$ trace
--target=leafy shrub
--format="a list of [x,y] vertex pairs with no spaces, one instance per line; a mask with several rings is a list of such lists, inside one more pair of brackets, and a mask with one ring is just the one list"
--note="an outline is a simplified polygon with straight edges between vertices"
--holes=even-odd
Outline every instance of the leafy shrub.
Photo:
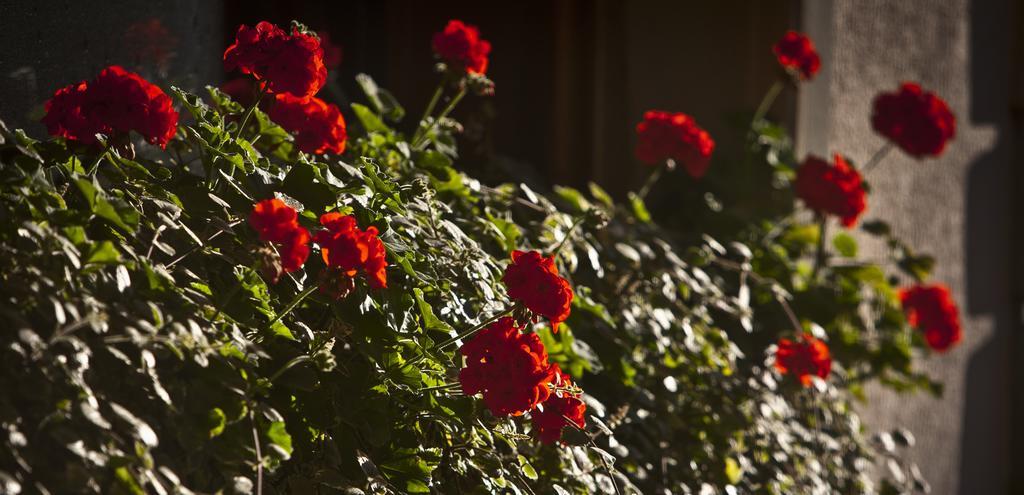
[[[811,214],[792,198],[797,162],[785,130],[755,115],[742,163],[715,162],[702,180],[683,179],[682,215],[651,214],[644,201],[652,182],[620,204],[594,183],[586,193],[559,186],[546,195],[517,184],[486,185],[456,170],[455,124],[446,116],[468,89],[491,89],[483,74],[449,72],[412,138],[399,130],[402,107],[364,75],[367,105],[353,104],[358,121],[341,156],[309,155],[256,104],[244,107],[213,87],[205,99],[175,88],[171,92],[188,118],[165,149],[135,155],[130,144],[112,139],[94,147],[71,140],[39,141],[0,127],[0,310],[6,323],[0,365],[0,423],[6,431],[0,451],[0,477],[6,492],[220,493],[823,493],[900,492],[927,487],[894,446],[914,441],[905,430],[869,437],[851,404],[871,379],[901,390],[941,388],[912,367],[914,352],[927,344],[906,322],[897,293],[898,272],[858,259],[856,239],[845,231],[828,236],[829,216]],[[587,407],[586,428],[565,427],[560,445],[539,443],[526,416],[496,417],[457,385],[463,357],[452,345],[490,317],[514,309],[519,320],[531,318],[509,300],[501,275],[512,250],[551,252],[575,293],[571,314],[556,334],[544,320],[530,325],[554,363],[577,380]],[[361,228],[376,227],[387,254],[387,287],[375,289],[358,277],[340,293],[316,289],[340,280],[315,251],[296,272],[280,274],[276,252],[245,222],[257,201],[279,196],[299,210],[298,225],[315,232],[320,213],[352,214]],[[775,343],[807,332],[827,342],[833,369],[827,380],[807,378],[808,387],[776,368]],[[891,265],[917,281],[925,277],[934,261],[906,247],[881,221],[867,221],[861,228],[889,244]],[[437,117],[432,111],[452,86],[457,91]],[[894,478],[878,479],[873,465],[886,462]]]

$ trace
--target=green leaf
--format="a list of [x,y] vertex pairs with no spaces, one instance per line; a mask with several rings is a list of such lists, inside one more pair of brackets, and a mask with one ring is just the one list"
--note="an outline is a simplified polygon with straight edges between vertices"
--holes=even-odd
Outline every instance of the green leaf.
[[420,314],[423,319],[424,329],[442,332],[448,335],[454,330],[451,326],[438,318],[435,314],[430,304],[425,301],[423,297],[423,290],[414,287],[413,292]]
[[389,92],[379,87],[373,79],[367,74],[360,73],[356,75],[355,79],[362,89],[376,112],[393,122],[398,122],[404,117],[405,111],[394,96]]
[[539,478],[538,474],[532,465],[526,457],[522,455],[518,455],[518,459],[521,471],[524,476],[528,479],[536,481]]
[[575,213],[581,213],[590,208],[590,204],[579,191],[573,188],[555,185],[554,188],[554,192],[571,206]]
[[861,229],[871,234],[878,236],[887,236],[891,235],[891,228],[887,222],[879,220],[864,221],[861,226]]
[[602,188],[594,182],[589,182],[588,187],[592,197],[600,202],[609,208],[614,207],[614,202],[611,196]]
[[842,232],[835,235],[832,240],[833,245],[840,254],[845,257],[852,258],[857,256],[858,248],[856,240],[851,236],[844,232]]
[[302,203],[305,207],[317,212],[323,212],[330,206],[336,205],[337,197],[328,186],[318,181],[312,164],[299,162],[292,166],[281,186],[282,192]]
[[207,411],[204,427],[207,432],[208,430],[208,437],[213,438],[223,433],[226,425],[226,416],[222,409],[216,407]]
[[389,129],[385,123],[369,108],[363,105],[356,103],[352,103],[351,107],[359,120],[368,133],[373,132],[387,133]]
[[286,428],[285,423],[280,421],[275,421],[270,424],[265,433],[266,436],[270,443],[278,448],[280,452],[284,454],[283,458],[287,459],[293,452],[292,439]]
[[742,478],[742,471],[738,462],[730,457],[725,460],[725,474],[730,483],[734,485],[738,483]]
[[121,259],[121,254],[112,242],[108,240],[104,240],[93,244],[89,252],[86,257],[85,263],[89,264],[93,263],[100,264],[118,263]]

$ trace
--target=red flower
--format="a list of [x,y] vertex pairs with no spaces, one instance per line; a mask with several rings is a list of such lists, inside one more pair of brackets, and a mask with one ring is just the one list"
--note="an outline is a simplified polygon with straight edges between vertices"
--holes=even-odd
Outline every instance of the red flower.
[[488,57],[491,47],[490,42],[480,39],[478,28],[474,26],[465,24],[458,20],[451,20],[442,32],[435,33],[432,42],[434,52],[450,66],[476,74],[485,74],[488,64]]
[[[274,198],[261,201],[255,205],[249,219],[250,226],[258,233],[261,240],[277,245],[281,260],[281,273],[288,273],[298,270],[304,263],[308,257],[310,236],[309,232],[298,224],[296,211],[279,199]],[[276,279],[280,273],[275,273],[272,278]]]
[[361,270],[367,275],[370,286],[374,288],[386,288],[386,254],[384,245],[377,236],[378,232],[376,227],[371,226],[364,231],[358,228],[354,216],[337,213],[328,213],[320,216],[320,222],[327,229],[316,233],[314,237],[315,242],[320,245],[321,253],[325,263],[330,267],[338,270],[352,278]]
[[781,374],[791,374],[801,382],[804,387],[809,386],[812,382],[812,376],[817,376],[825,380],[830,373],[832,360],[827,345],[822,341],[808,334],[803,334],[800,341],[795,341],[783,338],[778,341],[778,348],[776,355],[775,367]]
[[294,135],[296,146],[303,152],[314,154],[322,154],[328,152],[339,154],[344,153],[347,137],[346,122],[335,104],[329,104],[318,98],[312,97],[304,100],[287,94],[278,94],[269,111],[270,118]]
[[537,315],[543,316],[551,320],[553,332],[557,332],[558,324],[566,319],[570,313],[572,300],[574,295],[572,289],[566,280],[558,275],[557,268],[554,263],[554,256],[544,257],[537,251],[524,252],[516,250],[511,253],[512,262],[507,266],[502,279],[508,289],[509,296]]
[[280,28],[268,22],[259,22],[253,29],[246,25],[240,26],[236,35],[236,41],[224,53],[223,58],[226,71],[237,69],[246,74],[251,74],[268,85],[269,92],[277,93],[287,93],[300,98],[305,98],[315,95],[326,82],[327,72],[319,39],[315,36],[300,32],[296,27],[290,35]]
[[879,94],[874,101],[874,109],[871,120],[875,131],[894,142],[907,153],[916,158],[941,155],[948,141],[954,137],[956,125],[955,118],[945,101],[933,93],[924,91],[917,83],[903,83],[897,92]]
[[920,285],[900,290],[899,296],[909,324],[923,332],[925,339],[930,347],[937,351],[946,351],[961,340],[962,334],[957,307],[950,294],[948,288],[942,285],[923,286]]
[[700,178],[706,173],[715,144],[709,134],[697,125],[693,118],[685,114],[652,110],[645,113],[641,122],[636,127],[638,141],[635,151],[636,157],[642,162],[652,165],[659,165],[670,158],[685,167],[690,176]]
[[334,69],[341,65],[343,55],[342,47],[335,43],[331,42],[329,33],[325,31],[319,31],[317,32],[324,55],[324,64],[329,69]]
[[548,361],[547,353],[537,334],[524,334],[516,327],[513,318],[503,317],[482,330],[459,350],[466,359],[466,367],[460,370],[459,376],[463,391],[467,395],[483,394],[484,403],[495,416],[520,415],[547,399],[551,393],[547,385],[555,378],[555,371]]
[[89,144],[96,143],[95,134],[100,133],[113,137],[124,136],[134,130],[146,138],[148,142],[165,147],[176,131],[178,115],[173,108],[171,99],[158,87],[118,66],[111,66],[103,70],[92,82],[81,82],[58,90],[46,104],[46,114],[42,120],[50,134]]
[[801,79],[809,80],[820,70],[820,58],[811,40],[804,34],[794,31],[789,31],[774,45],[773,50],[780,64],[785,68],[797,74]]
[[584,402],[567,391],[558,389],[572,389],[573,385],[568,375],[564,374],[557,364],[553,364],[555,378],[552,384],[556,389],[546,400],[532,410],[530,414],[533,422],[534,432],[541,441],[549,444],[557,442],[561,439],[562,431],[569,420],[581,429],[585,427],[585,416],[586,406]]
[[841,155],[834,154],[835,165],[831,165],[824,160],[814,156],[808,156],[798,170],[795,186],[796,194],[812,209],[821,214],[830,214],[838,216],[846,227],[853,226],[862,212],[866,209],[866,197],[860,173],[848,165]]

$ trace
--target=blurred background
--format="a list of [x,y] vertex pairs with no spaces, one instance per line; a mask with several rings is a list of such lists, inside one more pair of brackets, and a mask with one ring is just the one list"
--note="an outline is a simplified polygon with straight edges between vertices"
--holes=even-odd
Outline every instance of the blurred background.
[[[938,494],[1024,493],[1024,457],[1012,448],[1024,440],[1024,369],[1013,366],[1021,341],[1024,268],[1018,255],[1024,245],[1024,175],[1020,170],[1024,84],[1024,2],[1017,0],[901,0],[647,1],[522,0],[506,2],[385,0],[270,0],[30,1],[0,0],[0,120],[43,138],[42,104],[57,88],[92,76],[109,64],[118,63],[162,85],[174,84],[192,89],[225,81],[220,57],[239,24],[267,20],[284,25],[294,18],[327,35],[342,55],[327,98],[341,105],[362,98],[352,77],[368,72],[407,108],[407,125],[420,114],[436,85],[429,39],[452,17],[476,25],[493,46],[488,74],[498,85],[492,98],[467,98],[454,115],[463,125],[460,168],[486,180],[518,180],[544,190],[552,184],[582,186],[593,180],[620,197],[641,184],[645,172],[632,157],[634,126],[648,108],[690,113],[717,141],[715,161],[728,160],[730,150],[739,150],[750,114],[780,73],[770,47],[788,29],[804,30],[815,41],[824,65],[815,81],[786,89],[769,115],[795,134],[799,155],[841,152],[863,163],[884,142],[870,130],[869,114],[874,94],[914,80],[945,98],[957,116],[957,135],[942,158],[918,161],[894,152],[872,177],[869,215],[891,221],[897,234],[938,259],[936,278],[952,287],[965,327],[963,344],[947,354],[926,359],[922,365],[946,385],[943,398],[869,390],[869,402],[860,406],[864,421],[873,429],[907,426],[918,438],[910,454]],[[658,207],[671,211],[673,196],[662,192]]]

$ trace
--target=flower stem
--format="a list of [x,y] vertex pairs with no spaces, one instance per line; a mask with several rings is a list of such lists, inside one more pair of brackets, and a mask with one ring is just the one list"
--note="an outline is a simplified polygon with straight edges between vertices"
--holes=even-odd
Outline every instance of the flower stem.
[[108,155],[110,148],[109,144],[102,149],[97,158],[93,164],[92,164],[87,172],[87,176],[92,177],[97,173],[99,166],[103,160]]
[[637,194],[640,199],[645,199],[653,186],[659,179],[665,166],[659,165],[649,174],[645,182]]
[[763,98],[754,114],[751,125],[753,125],[764,118],[784,86],[782,80],[776,80],[773,84]]
[[557,246],[551,252],[551,256],[557,256],[560,251],[567,242],[571,237],[574,231],[582,222],[585,218],[586,214],[584,214],[577,217],[576,218]]
[[423,132],[418,140],[414,140],[412,144],[412,149],[419,149],[419,145],[425,143],[430,132],[434,130],[441,121],[448,116],[466,94],[466,90],[464,86],[451,100],[438,116],[433,121],[428,128]]
[[[462,332],[457,335],[446,340],[432,347],[431,350],[436,351],[442,350],[447,347],[462,339],[470,337],[499,319],[507,315],[513,311],[514,307],[508,307],[485,320]],[[405,363],[405,367],[411,365],[423,360],[427,355],[424,353],[416,356]]]
[[411,142],[415,143],[419,140],[425,128],[427,119],[433,112],[441,96],[442,96],[445,84],[445,79],[442,79],[438,85],[422,116],[417,125],[417,128]]
[[819,230],[819,236],[816,249],[815,259],[811,276],[811,281],[816,280],[818,274],[820,270],[824,265],[826,256],[825,249],[825,243],[827,236],[827,216],[824,214],[818,214]]
[[883,146],[879,148],[861,168],[861,174],[864,175],[868,174],[872,169],[879,165],[892,149],[893,145],[892,141],[887,141]]
[[265,328],[269,329],[276,323],[289,313],[307,297],[317,289],[317,285],[313,284],[300,293],[287,305],[283,311],[279,313],[276,317],[267,324]]
[[241,122],[235,139],[240,139],[247,123],[254,111],[259,105],[269,90],[269,84],[263,83],[261,86],[259,94],[254,102],[247,110]]
[[274,382],[278,378],[290,369],[295,366],[301,363],[306,362],[311,360],[311,357],[307,355],[301,355],[293,358],[286,363],[269,378],[269,382]]
[[428,387],[420,388],[417,392],[428,392],[438,390],[446,390],[456,388],[461,386],[461,383],[455,382],[451,383],[447,383],[440,385]]

